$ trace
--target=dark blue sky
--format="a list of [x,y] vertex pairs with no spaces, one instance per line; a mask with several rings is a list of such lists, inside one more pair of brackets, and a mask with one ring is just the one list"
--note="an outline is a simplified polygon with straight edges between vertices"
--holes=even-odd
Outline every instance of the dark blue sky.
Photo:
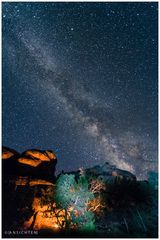
[[103,164],[106,160],[118,167],[134,172],[140,177],[146,177],[148,170],[157,170],[157,46],[158,4],[146,2],[134,3],[84,3],[51,3],[39,2],[11,3],[2,3],[2,21],[3,62],[2,99],[3,103],[2,114],[2,123],[3,145],[14,148],[21,152],[29,148],[52,149],[58,156],[58,169],[70,170],[97,164]]

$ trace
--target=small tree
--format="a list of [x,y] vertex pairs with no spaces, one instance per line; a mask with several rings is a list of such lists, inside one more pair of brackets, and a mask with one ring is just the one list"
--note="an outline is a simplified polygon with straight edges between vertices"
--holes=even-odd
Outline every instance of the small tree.
[[90,201],[94,198],[94,194],[93,193],[89,191],[88,182],[85,176],[81,175],[78,180],[78,181],[75,180],[75,176],[71,174],[61,174],[59,178],[56,183],[56,201],[59,206],[64,209],[65,209],[66,214],[66,218],[65,219],[66,223],[65,225],[67,229],[71,227],[74,223],[76,226],[78,230],[89,231],[89,232],[94,230],[95,229],[94,220],[94,214],[90,211],[88,211],[88,207],[89,201]]
[[93,193],[95,197],[94,199],[90,201],[89,206],[89,210],[93,212],[97,215],[100,215],[104,213],[104,209],[108,206],[106,206],[103,198],[103,194],[106,190],[106,186],[105,182],[101,179],[95,177],[90,179],[89,190]]
[[91,179],[90,183],[90,187],[89,188],[92,193],[97,194],[98,192],[98,195],[101,191],[105,191],[106,189],[106,184],[101,180],[97,178],[93,179]]

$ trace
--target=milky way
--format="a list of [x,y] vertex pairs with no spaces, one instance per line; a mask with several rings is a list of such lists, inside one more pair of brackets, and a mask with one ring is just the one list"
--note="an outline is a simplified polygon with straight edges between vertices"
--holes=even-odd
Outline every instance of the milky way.
[[81,167],[87,167],[108,162],[122,169],[128,170],[134,173],[140,178],[146,178],[148,171],[157,171],[157,3],[3,3],[2,13],[3,21],[3,105],[3,144],[21,151],[31,148],[52,149],[57,155],[59,160],[58,165],[58,170],[72,170]]

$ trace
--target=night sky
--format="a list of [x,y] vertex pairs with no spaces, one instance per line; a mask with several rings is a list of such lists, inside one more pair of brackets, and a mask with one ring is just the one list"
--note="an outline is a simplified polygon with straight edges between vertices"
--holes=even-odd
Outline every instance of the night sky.
[[2,45],[2,138],[3,145],[13,148],[20,152],[33,148],[40,149],[49,149],[54,151],[58,158],[58,170],[74,170],[80,167],[89,167],[107,162],[136,174],[140,178],[146,178],[148,171],[157,171],[157,83],[158,79],[157,68],[157,46],[158,4],[146,2],[134,3],[97,3],[77,2],[73,3],[37,2],[14,3],[4,2],[2,6]]

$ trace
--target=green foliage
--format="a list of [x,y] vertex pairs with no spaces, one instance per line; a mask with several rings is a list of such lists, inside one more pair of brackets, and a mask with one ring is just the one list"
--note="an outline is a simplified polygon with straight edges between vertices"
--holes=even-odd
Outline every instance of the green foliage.
[[82,215],[76,219],[78,219],[79,227],[79,228],[81,231],[92,232],[90,231],[95,231],[94,216],[95,215],[91,212],[84,212],[83,215]]
[[93,193],[89,191],[88,181],[87,180],[85,176],[83,175],[79,177],[78,181],[75,180],[75,176],[70,174],[62,174],[59,178],[56,183],[56,203],[62,208],[70,212],[71,219],[72,223],[76,224],[78,228],[78,230],[88,231],[92,231],[95,229],[94,222],[94,215],[93,213],[88,211],[87,209],[88,205],[88,202],[94,198],[94,197]]
[[[65,209],[69,208],[71,206],[72,198],[72,187],[76,185],[76,181],[75,180],[74,175],[62,174],[59,178],[56,183],[56,204]],[[73,200],[74,202],[74,199]]]

